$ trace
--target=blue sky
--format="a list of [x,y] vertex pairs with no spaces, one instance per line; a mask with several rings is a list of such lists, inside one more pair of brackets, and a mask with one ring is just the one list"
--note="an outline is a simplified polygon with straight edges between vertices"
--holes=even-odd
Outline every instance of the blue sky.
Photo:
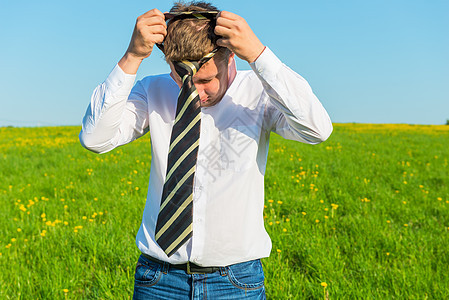
[[[248,1],[220,0],[212,2],[221,9],[231,11],[244,17],[263,43],[271,48],[283,62],[307,79],[334,122],[441,124],[445,123],[449,116],[449,1],[382,0],[376,1],[299,1]],[[80,125],[94,87],[103,81],[124,53],[128,45],[136,18],[154,7],[166,12],[172,6],[173,1],[24,1],[3,1],[0,5],[0,125],[29,126]],[[168,68],[159,50],[155,50],[150,58],[145,61],[138,73],[138,80],[147,75],[167,72]],[[239,69],[249,69],[245,62],[238,61]]]

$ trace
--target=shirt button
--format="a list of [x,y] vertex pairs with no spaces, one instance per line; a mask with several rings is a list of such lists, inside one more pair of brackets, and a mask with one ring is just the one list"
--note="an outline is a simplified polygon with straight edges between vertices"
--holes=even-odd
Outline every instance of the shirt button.
[[118,81],[117,85],[120,86],[122,85],[122,81]]

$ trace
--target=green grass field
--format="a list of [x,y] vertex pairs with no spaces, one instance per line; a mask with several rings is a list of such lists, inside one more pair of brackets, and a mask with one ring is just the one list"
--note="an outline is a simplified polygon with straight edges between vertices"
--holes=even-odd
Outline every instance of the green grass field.
[[[334,133],[327,142],[314,146],[284,140],[272,134],[265,184],[266,195],[265,224],[273,242],[271,257],[263,260],[268,299],[392,299],[443,299],[449,297],[449,126],[374,125],[366,124],[335,124]],[[50,128],[0,128],[0,204],[0,299],[130,299],[132,294],[134,270],[139,253],[134,241],[140,223],[146,195],[151,160],[148,136],[103,155],[97,155],[82,148],[78,141],[79,127],[54,127]]]

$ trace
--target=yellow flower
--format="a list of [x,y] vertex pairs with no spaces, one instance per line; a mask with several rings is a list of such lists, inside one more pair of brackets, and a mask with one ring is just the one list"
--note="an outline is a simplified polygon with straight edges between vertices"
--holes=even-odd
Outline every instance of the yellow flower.
[[43,212],[41,215],[41,218],[45,218],[46,216],[45,212],[44,214]]
[[322,282],[321,285],[322,286],[325,288],[328,286],[326,282]]
[[440,197],[437,198],[438,201],[442,201],[442,198]]
[[278,251],[276,252],[281,253],[281,250],[279,249],[276,250]]
[[12,242],[16,242],[16,238],[12,238],[11,241]]
[[391,254],[388,252],[385,254],[388,256]]
[[17,228],[17,232],[21,232],[23,230],[21,228]]
[[285,228],[283,228],[283,232],[287,232],[287,229]]
[[314,221],[317,223],[321,222],[317,219]]
[[87,216],[83,216],[82,219],[85,220],[87,219]]
[[302,215],[306,215],[306,212],[302,212]]
[[408,227],[408,224],[404,224],[405,227]]
[[277,203],[281,205],[283,202],[281,201],[277,201]]
[[389,223],[392,221],[388,220],[385,222]]
[[273,222],[269,222],[270,227],[272,224],[273,226]]
[[271,199],[268,200],[269,203],[273,203],[273,200]]
[[323,217],[326,219],[328,219],[328,216]]
[[64,294],[65,293],[68,293],[70,291],[67,289],[63,289]]
[[287,217],[286,222],[289,222],[291,220],[288,218]]

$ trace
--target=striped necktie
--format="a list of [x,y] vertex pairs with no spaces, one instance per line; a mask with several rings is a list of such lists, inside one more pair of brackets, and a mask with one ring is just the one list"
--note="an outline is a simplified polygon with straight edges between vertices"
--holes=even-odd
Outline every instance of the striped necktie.
[[159,213],[156,226],[155,237],[156,241],[169,257],[191,238],[192,234],[193,206],[193,184],[198,152],[200,132],[201,115],[200,98],[193,82],[193,77],[203,64],[215,55],[218,47],[198,61],[187,61],[173,62],[174,68],[182,80],[182,84],[178,98],[175,120],[172,131],[168,156],[167,172],[162,195]]

